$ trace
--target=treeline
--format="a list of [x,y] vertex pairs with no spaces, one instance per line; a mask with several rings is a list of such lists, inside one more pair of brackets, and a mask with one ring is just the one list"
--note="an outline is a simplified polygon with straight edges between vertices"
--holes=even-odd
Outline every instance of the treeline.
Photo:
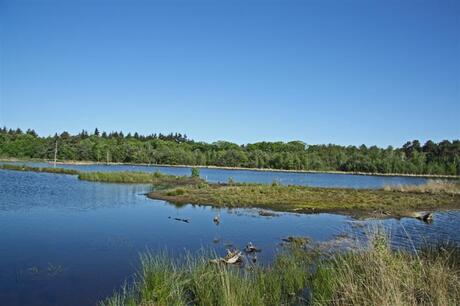
[[400,148],[388,147],[384,148],[360,146],[318,145],[307,145],[301,141],[281,142],[261,142],[244,145],[238,145],[230,142],[220,141],[213,143],[196,142],[179,133],[165,135],[161,134],[141,135],[137,133],[125,135],[121,132],[102,133],[97,129],[91,133],[84,131],[74,136],[66,132],[50,137],[39,137],[35,131],[30,129],[26,131],[9,129],[5,127],[0,130],[0,158],[24,158],[53,159],[57,142],[57,159],[62,160],[159,164],[182,165],[192,165],[283,169],[296,170],[341,171],[380,173],[430,174],[447,175],[460,175],[460,140],[438,142],[428,141],[423,145],[416,140],[407,143]]

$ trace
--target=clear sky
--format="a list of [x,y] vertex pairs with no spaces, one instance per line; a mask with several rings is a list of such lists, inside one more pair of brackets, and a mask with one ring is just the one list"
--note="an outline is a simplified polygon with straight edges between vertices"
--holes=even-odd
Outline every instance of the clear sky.
[[1,51],[0,124],[12,128],[33,128],[42,136],[65,130],[74,133],[82,129],[150,133],[181,132],[196,140],[208,141],[225,140],[242,143],[266,140],[300,140],[310,144],[329,143],[360,145],[399,146],[409,139],[439,140],[460,138],[460,0],[411,1],[371,0],[353,1],[237,0],[176,0],[152,1],[82,0],[31,1],[0,0]]

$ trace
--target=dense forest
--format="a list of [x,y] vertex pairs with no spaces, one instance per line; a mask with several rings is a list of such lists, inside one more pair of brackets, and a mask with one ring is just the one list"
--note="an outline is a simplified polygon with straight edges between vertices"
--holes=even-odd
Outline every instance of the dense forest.
[[378,173],[437,174],[460,175],[460,140],[451,141],[445,140],[438,143],[428,141],[423,145],[417,140],[405,143],[401,148],[390,147],[384,148],[360,146],[318,145],[308,145],[300,141],[282,142],[261,142],[244,145],[240,145],[224,141],[219,141],[212,144],[194,141],[181,134],[153,134],[144,136],[137,133],[125,135],[121,132],[102,133],[97,129],[92,133],[84,131],[74,136],[66,132],[49,137],[39,137],[34,130],[9,129],[5,127],[0,130],[0,158],[24,158],[53,159],[56,146],[58,160],[137,163],[181,165],[192,165],[282,169],[297,170],[344,171]]

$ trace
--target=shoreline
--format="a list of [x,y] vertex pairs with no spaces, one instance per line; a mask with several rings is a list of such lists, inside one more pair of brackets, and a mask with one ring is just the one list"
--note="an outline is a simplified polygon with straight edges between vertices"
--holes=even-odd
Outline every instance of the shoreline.
[[[56,165],[79,165],[83,166],[98,165],[104,165],[113,166],[111,165],[142,166],[162,167],[171,168],[191,168],[224,170],[237,171],[273,172],[316,174],[326,174],[349,175],[369,176],[392,177],[408,177],[434,179],[460,179],[460,175],[448,175],[426,174],[415,174],[393,173],[379,173],[357,172],[336,171],[332,170],[328,171],[306,170],[295,170],[283,169],[261,168],[231,167],[207,165],[181,165],[159,164],[135,163],[130,163],[110,162],[110,163],[90,161],[57,161]],[[55,163],[51,160],[39,159],[35,160],[31,159],[0,158],[0,162],[41,162],[51,164]]]

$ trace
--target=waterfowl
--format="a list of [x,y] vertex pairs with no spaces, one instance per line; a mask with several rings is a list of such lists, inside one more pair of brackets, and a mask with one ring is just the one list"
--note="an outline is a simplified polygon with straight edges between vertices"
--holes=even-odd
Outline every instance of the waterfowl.
[[220,222],[220,214],[218,214],[213,218],[213,221],[217,226]]
[[256,247],[256,246],[251,243],[253,242],[249,242],[246,247],[245,250],[246,253],[250,253],[259,252],[262,251]]

